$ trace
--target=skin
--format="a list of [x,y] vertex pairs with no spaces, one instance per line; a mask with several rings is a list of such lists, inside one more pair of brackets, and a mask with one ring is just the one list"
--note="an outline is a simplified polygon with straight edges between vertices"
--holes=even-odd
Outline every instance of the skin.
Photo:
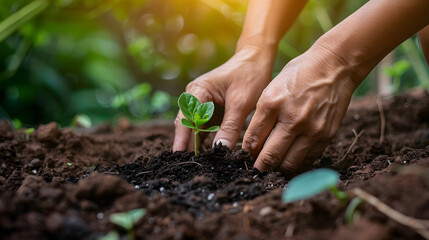
[[419,38],[420,44],[422,48],[422,50],[426,59],[426,61],[429,65],[429,25],[428,25],[419,32]]
[[[423,28],[429,24],[429,0],[372,0],[317,40],[310,49],[287,64],[278,76],[260,93],[263,87],[269,80],[267,73],[267,66],[272,66],[273,54],[268,46],[277,45],[280,38],[296,17],[275,17],[288,15],[284,12],[297,13],[303,8],[287,1],[271,1],[255,0],[250,2],[244,29],[237,46],[237,53],[225,64],[211,72],[188,85],[187,92],[194,94],[203,101],[212,100],[225,106],[226,111],[221,128],[214,141],[222,140],[229,148],[233,147],[239,136],[245,119],[256,103],[256,111],[245,134],[242,147],[256,157],[255,167],[261,170],[278,170],[286,174],[293,174],[307,167],[321,152],[337,130],[345,114],[353,92],[360,83],[383,57],[408,38],[422,29],[424,44],[427,54],[427,30]],[[176,134],[173,150],[189,149],[190,133],[186,133],[176,124]],[[237,54],[244,49],[256,49],[254,60],[250,50],[246,50],[247,54]],[[203,84],[212,83],[205,90]],[[281,5],[289,2],[288,7]],[[256,24],[255,31],[253,25],[248,22]]]

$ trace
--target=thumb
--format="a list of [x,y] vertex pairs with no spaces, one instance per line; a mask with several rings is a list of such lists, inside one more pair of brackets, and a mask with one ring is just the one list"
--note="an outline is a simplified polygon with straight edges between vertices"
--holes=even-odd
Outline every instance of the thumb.
[[245,108],[236,106],[232,107],[225,105],[225,112],[223,120],[219,130],[216,135],[214,139],[213,144],[217,144],[222,143],[222,145],[226,146],[231,149],[233,149],[240,135],[244,125],[245,120],[250,112],[245,110]]

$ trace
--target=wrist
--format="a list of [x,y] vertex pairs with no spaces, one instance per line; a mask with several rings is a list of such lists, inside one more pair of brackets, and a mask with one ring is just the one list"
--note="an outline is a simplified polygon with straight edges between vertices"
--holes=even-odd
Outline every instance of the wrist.
[[344,81],[348,82],[353,88],[353,91],[362,82],[376,64],[376,62],[369,59],[365,59],[365,54],[357,48],[352,48],[348,47],[347,40],[343,39],[340,37],[332,37],[327,35],[322,37],[316,41],[309,51],[315,51],[322,56],[321,58],[325,65],[327,70],[332,71],[343,76]]
[[260,64],[267,65],[271,68],[274,64],[277,52],[277,43],[270,43],[259,41],[244,41],[238,40],[237,45],[234,55],[240,55],[246,58],[251,61],[256,61]]

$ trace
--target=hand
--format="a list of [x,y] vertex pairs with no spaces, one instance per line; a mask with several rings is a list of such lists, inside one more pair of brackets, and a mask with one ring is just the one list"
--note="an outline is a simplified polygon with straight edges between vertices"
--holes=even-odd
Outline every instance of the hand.
[[[254,46],[246,46],[237,51],[235,55],[224,64],[217,68],[201,76],[187,85],[186,92],[194,95],[202,102],[212,101],[225,107],[225,111],[222,123],[214,139],[214,143],[220,141],[229,148],[233,148],[238,140],[246,118],[250,112],[254,110],[257,101],[262,91],[267,85],[271,78],[272,67],[274,59],[272,51],[266,51]],[[173,147],[173,151],[187,150],[192,151],[194,147],[192,131],[188,128],[181,126],[181,119],[185,117],[179,112],[175,121],[175,137]]]
[[314,159],[318,157],[338,128],[345,114],[353,92],[358,85],[353,79],[359,74],[354,74],[347,66],[347,61],[344,61],[326,48],[317,45],[287,64],[282,71],[267,87],[263,92],[257,104],[255,113],[245,134],[243,142],[243,148],[248,150],[253,156],[258,156],[254,166],[262,171],[271,170],[279,170],[286,174],[294,173],[301,168],[313,163]]

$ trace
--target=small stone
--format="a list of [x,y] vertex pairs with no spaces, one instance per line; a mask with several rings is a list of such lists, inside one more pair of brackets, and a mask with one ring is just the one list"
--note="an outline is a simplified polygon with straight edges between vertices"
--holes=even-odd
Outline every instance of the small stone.
[[96,216],[97,218],[98,219],[103,219],[104,217],[104,213],[100,212],[99,213],[98,212]]
[[268,214],[273,210],[272,207],[268,206],[267,206],[263,208],[259,211],[259,214],[262,216],[264,216]]
[[214,193],[210,193],[207,198],[209,201],[213,200],[215,195]]
[[233,205],[233,207],[236,207],[234,208],[238,207],[238,203],[236,202],[234,202]]

